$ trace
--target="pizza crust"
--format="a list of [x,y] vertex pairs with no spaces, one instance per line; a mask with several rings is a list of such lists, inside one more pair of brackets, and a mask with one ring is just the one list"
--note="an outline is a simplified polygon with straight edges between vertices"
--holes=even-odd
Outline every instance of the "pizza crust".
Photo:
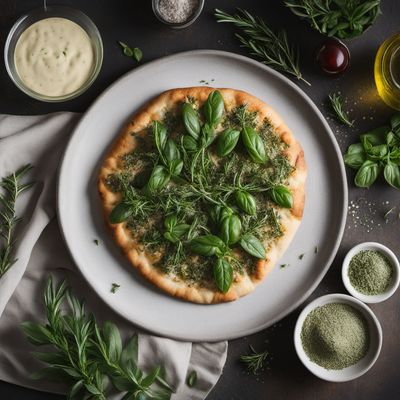
[[141,131],[145,128],[154,120],[162,120],[165,110],[191,96],[203,104],[214,89],[209,87],[193,87],[168,90],[149,102],[138,112],[134,116],[119,136],[106,157],[100,171],[98,182],[98,188],[101,196],[106,222],[113,233],[114,239],[121,248],[133,266],[139,270],[148,280],[169,294],[188,301],[205,304],[217,303],[235,300],[253,291],[272,269],[290,243],[301,222],[305,200],[305,184],[307,173],[307,169],[302,148],[282,119],[271,107],[257,98],[245,92],[233,89],[218,89],[224,98],[225,108],[228,111],[241,104],[247,104],[248,111],[257,111],[260,119],[268,118],[277,133],[288,145],[285,152],[291,164],[296,168],[288,180],[288,186],[293,196],[293,209],[279,209],[281,224],[284,234],[272,242],[267,249],[267,255],[265,260],[258,260],[254,273],[250,277],[246,272],[242,275],[237,274],[231,287],[226,294],[206,287],[196,286],[190,286],[184,281],[162,272],[159,268],[152,266],[151,261],[133,239],[125,223],[115,224],[108,223],[108,217],[113,208],[121,201],[121,194],[110,191],[105,183],[107,177],[119,170],[120,156],[133,151],[136,145],[132,133]]

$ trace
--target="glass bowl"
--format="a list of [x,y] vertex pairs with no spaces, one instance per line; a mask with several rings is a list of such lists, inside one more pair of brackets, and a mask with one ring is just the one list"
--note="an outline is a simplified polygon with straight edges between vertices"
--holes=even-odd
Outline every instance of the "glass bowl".
[[[61,6],[48,6],[46,10],[43,8],[33,10],[19,18],[12,27],[7,38],[4,50],[5,65],[8,73],[11,79],[18,88],[32,98],[46,102],[60,102],[72,99],[82,94],[90,87],[97,77],[101,69],[103,58],[103,46],[100,34],[96,26],[89,17],[82,12],[72,8]],[[94,52],[94,65],[91,74],[84,84],[76,90],[70,93],[60,96],[48,96],[34,91],[26,86],[18,74],[14,58],[15,47],[20,36],[28,27],[40,20],[52,17],[59,17],[68,19],[76,23],[83,28],[91,40]]]
[[152,0],[152,5],[153,11],[157,19],[164,24],[172,28],[177,29],[185,28],[193,24],[200,15],[203,9],[204,5],[204,0],[198,0],[198,5],[197,7],[191,16],[186,20],[182,22],[178,23],[169,22],[163,18],[159,11],[159,4],[160,0]]

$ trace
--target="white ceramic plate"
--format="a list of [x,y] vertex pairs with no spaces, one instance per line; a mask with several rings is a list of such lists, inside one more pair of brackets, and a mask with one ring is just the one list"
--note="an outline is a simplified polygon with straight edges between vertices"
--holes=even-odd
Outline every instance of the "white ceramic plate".
[[[327,271],[339,246],[345,223],[347,208],[347,184],[340,152],[333,135],[324,118],[308,97],[294,84],[280,74],[251,59],[226,52],[203,50],[177,54],[146,64],[125,75],[104,92],[90,108],[78,125],[68,145],[60,171],[58,195],[58,210],[62,231],[73,258],[84,276],[101,298],[116,311],[135,324],[161,335],[190,341],[212,341],[236,338],[256,332],[271,325],[285,316],[299,305],[310,295]],[[306,206],[303,221],[291,245],[278,264],[291,264],[283,270],[277,266],[263,283],[251,294],[233,303],[214,305],[196,305],[168,296],[146,281],[134,270],[120,253],[104,224],[96,183],[99,167],[107,150],[131,115],[148,100],[167,89],[179,87],[198,86],[200,80],[205,80],[215,87],[228,87],[245,90],[270,104],[284,119],[304,148],[308,169]],[[120,288],[114,295],[110,291],[112,281],[121,284]],[[95,238],[101,242],[98,247],[92,242]],[[319,249],[318,254],[313,253],[316,245]],[[297,257],[305,252],[302,261]]]

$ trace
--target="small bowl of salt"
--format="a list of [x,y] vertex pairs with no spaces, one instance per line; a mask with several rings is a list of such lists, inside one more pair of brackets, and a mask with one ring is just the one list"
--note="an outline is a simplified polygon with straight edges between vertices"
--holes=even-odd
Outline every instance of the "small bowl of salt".
[[152,7],[155,15],[159,21],[172,28],[177,29],[185,28],[194,23],[201,13],[204,5],[204,0],[152,0]]
[[344,259],[342,266],[342,279],[345,287],[351,295],[365,303],[378,303],[386,300],[394,294],[398,287],[400,282],[400,266],[399,261],[395,254],[387,247],[379,243],[373,242],[364,242],[350,249]]

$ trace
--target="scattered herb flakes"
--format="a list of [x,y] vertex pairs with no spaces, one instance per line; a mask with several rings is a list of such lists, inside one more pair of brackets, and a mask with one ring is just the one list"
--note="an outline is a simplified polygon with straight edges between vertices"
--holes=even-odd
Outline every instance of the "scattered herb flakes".
[[96,246],[99,246],[99,240],[98,239],[94,239],[93,241]]
[[305,253],[301,254],[298,256],[299,261],[300,259],[301,261],[304,257]]
[[319,252],[319,248],[320,247],[316,246],[314,248],[314,254],[317,254]]
[[267,350],[261,352],[257,352],[251,344],[250,347],[250,353],[245,355],[240,355],[240,360],[245,366],[248,372],[256,376],[259,372],[263,371],[266,365],[268,354],[269,354]]
[[111,293],[115,294],[120,287],[122,285],[120,285],[116,283],[112,283],[111,286],[111,290],[110,288]]
[[186,383],[188,387],[194,387],[196,385],[197,381],[197,372],[194,370],[192,370],[187,376]]
[[291,264],[282,264],[281,263],[280,268],[283,269],[289,266]]
[[130,46],[123,42],[119,41],[118,42],[118,43],[121,47],[125,56],[133,58],[138,62],[142,59],[143,54],[140,48],[136,47],[132,49]]

